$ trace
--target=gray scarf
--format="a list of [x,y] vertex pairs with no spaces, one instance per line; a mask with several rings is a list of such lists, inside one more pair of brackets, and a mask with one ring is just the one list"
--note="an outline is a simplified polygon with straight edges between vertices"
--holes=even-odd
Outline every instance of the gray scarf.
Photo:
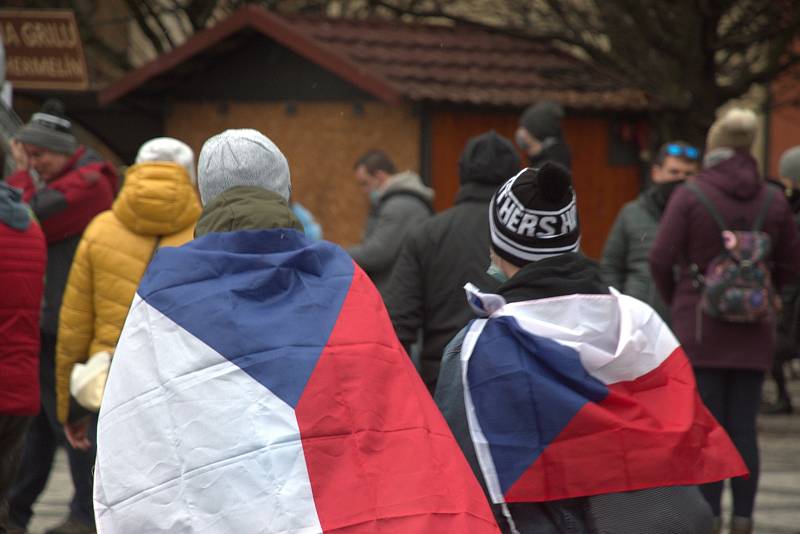
[[21,201],[21,192],[4,182],[0,181],[0,221],[17,230],[23,231],[27,229],[30,224],[31,216],[27,208]]

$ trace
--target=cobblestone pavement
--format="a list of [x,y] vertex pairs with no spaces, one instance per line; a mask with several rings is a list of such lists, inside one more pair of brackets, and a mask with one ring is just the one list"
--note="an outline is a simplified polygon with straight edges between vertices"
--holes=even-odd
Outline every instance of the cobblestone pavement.
[[[761,450],[762,472],[756,509],[755,521],[757,534],[800,534],[800,381],[795,380],[792,386],[797,414],[782,416],[762,416],[759,421]],[[29,530],[30,534],[41,534],[48,528],[61,523],[68,511],[68,503],[71,496],[71,485],[64,451],[59,451],[56,458],[56,466],[44,493],[35,507],[35,515]],[[726,516],[730,515],[728,511],[730,499],[729,491],[725,491]],[[769,384],[764,396],[770,398]]]

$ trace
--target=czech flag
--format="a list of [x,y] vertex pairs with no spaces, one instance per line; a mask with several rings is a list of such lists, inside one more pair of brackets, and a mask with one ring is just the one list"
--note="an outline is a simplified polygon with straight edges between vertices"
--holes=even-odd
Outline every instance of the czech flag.
[[209,234],[181,247],[159,250],[139,287],[115,352],[99,418],[94,495],[97,524],[103,534],[136,532],[205,533],[328,533],[499,532],[485,496],[446,424],[397,339],[382,302],[372,283],[341,248],[327,242],[311,241],[292,229]]
[[490,317],[472,322],[461,346],[462,376],[469,428],[484,478],[493,502],[535,502],[675,485],[695,485],[749,474],[732,441],[700,400],[690,363],[671,330],[647,304],[614,291],[611,295],[575,295],[508,304],[498,295],[482,294],[468,285],[468,299],[473,308]]

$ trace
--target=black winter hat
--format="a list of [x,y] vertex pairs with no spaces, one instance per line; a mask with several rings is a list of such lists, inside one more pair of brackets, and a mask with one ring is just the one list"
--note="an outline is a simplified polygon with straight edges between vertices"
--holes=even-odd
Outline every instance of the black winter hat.
[[575,195],[570,174],[566,168],[554,162],[547,162],[538,169],[527,168],[506,182],[494,195],[490,204],[490,230],[492,249],[501,257],[519,267],[531,262],[560,254],[578,251],[580,243],[580,229]]
[[478,182],[500,185],[511,176],[519,172],[521,163],[515,147],[511,141],[492,130],[469,139],[459,158],[459,174],[461,183]]
[[63,102],[55,99],[49,99],[43,105],[40,111],[33,114],[31,120],[16,133],[15,138],[22,143],[38,146],[54,152],[66,154],[73,154],[79,145],[72,131],[72,122],[65,117]]
[[552,101],[541,101],[528,107],[523,113],[520,119],[520,125],[524,128],[534,137],[541,141],[549,137],[561,137],[561,118],[565,115],[562,106],[556,102]]

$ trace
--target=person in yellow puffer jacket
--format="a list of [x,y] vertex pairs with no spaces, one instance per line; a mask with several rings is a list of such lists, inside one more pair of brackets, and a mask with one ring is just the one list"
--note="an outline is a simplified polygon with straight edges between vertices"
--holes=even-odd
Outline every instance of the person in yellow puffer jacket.
[[194,227],[201,212],[201,207],[195,186],[194,153],[185,143],[173,138],[154,138],[142,145],[137,155],[136,164],[128,168],[122,188],[111,209],[100,214],[89,224],[80,241],[70,272],[61,308],[56,353],[56,380],[57,414],[72,447],[88,450],[94,447],[89,438],[90,417],[75,418],[76,414],[70,414],[70,375],[75,364],[86,361],[94,353],[114,350],[138,285],[157,248],[165,246],[179,246],[193,239]]

